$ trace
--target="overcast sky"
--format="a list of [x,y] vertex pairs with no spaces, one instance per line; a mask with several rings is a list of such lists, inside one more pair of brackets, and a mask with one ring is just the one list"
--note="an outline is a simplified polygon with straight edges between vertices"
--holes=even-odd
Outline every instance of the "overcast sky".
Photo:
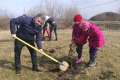
[[[120,0],[59,0],[61,4],[62,3],[64,5],[74,5],[78,7],[79,9],[80,7],[80,12],[85,18],[89,18],[97,14],[104,12],[112,12],[110,11],[114,12],[118,12],[120,8]],[[15,15],[16,16],[18,16],[22,14],[26,11],[29,10],[29,9],[34,7],[39,4],[40,0],[1,0],[0,5],[0,9],[5,10]]]

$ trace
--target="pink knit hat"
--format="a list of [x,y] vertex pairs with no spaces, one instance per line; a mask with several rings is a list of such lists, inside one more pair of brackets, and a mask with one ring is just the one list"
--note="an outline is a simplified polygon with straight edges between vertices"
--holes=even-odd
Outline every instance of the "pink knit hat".
[[75,21],[73,22],[81,22],[83,18],[82,17],[80,14],[76,14],[78,15],[75,15],[73,20]]

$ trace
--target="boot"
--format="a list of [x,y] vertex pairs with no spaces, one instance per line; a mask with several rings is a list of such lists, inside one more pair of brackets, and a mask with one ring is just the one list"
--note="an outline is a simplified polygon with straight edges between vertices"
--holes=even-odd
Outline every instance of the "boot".
[[90,59],[88,63],[88,67],[94,67],[96,64],[96,58],[98,49],[96,48],[90,48],[90,53],[89,51],[90,57]]
[[77,46],[76,50],[78,55],[77,59],[75,63],[77,64],[81,64],[82,62],[82,45],[78,45],[80,46]]
[[82,58],[82,54],[78,54],[78,56],[75,63],[77,64],[81,64],[83,60]]
[[87,66],[90,67],[94,67],[96,64],[96,56],[91,56]]
[[33,65],[32,70],[33,71],[40,72],[40,70],[39,70],[37,65]]
[[88,67],[92,67],[96,66],[96,61],[94,60],[95,61],[90,60],[88,64]]
[[75,63],[77,64],[81,64],[82,62],[82,58],[77,58],[77,59]]
[[59,40],[57,39],[56,37],[55,41]]
[[16,75],[20,75],[21,74],[21,70],[16,70]]

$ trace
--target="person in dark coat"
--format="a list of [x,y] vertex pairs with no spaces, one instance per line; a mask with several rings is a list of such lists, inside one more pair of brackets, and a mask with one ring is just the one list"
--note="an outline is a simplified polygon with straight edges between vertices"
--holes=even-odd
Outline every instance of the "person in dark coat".
[[[34,17],[26,16],[27,15],[20,16],[16,18],[12,18],[10,21],[10,28],[11,34],[13,38],[16,36],[30,44],[30,45],[35,46],[34,42],[36,42],[37,46],[40,50],[42,50],[42,46],[41,42],[42,38],[42,29],[41,25],[43,24],[43,20],[40,14]],[[27,46],[16,39],[15,40],[14,42],[15,46],[14,44],[15,48],[14,46],[15,58],[15,66],[16,74],[20,74],[21,70],[21,62],[20,57],[22,48],[25,46],[27,47],[31,55],[32,65],[32,70],[35,71],[39,71],[37,63],[37,56],[35,50],[34,50],[28,46]]]
[[[54,31],[55,36],[55,40],[59,39],[57,37],[57,24],[54,19],[53,17],[45,16],[45,23],[43,27],[43,37],[46,31],[47,33],[50,41],[52,37],[52,32]],[[49,23],[49,34],[47,28],[48,26]]]

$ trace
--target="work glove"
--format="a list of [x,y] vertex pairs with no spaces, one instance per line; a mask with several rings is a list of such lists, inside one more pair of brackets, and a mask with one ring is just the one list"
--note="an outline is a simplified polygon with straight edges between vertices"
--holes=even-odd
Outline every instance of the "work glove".
[[46,42],[42,41],[40,42],[43,44]]
[[39,49],[40,52],[44,53],[43,49]]
[[16,36],[16,34],[11,34],[12,38],[15,38]]

